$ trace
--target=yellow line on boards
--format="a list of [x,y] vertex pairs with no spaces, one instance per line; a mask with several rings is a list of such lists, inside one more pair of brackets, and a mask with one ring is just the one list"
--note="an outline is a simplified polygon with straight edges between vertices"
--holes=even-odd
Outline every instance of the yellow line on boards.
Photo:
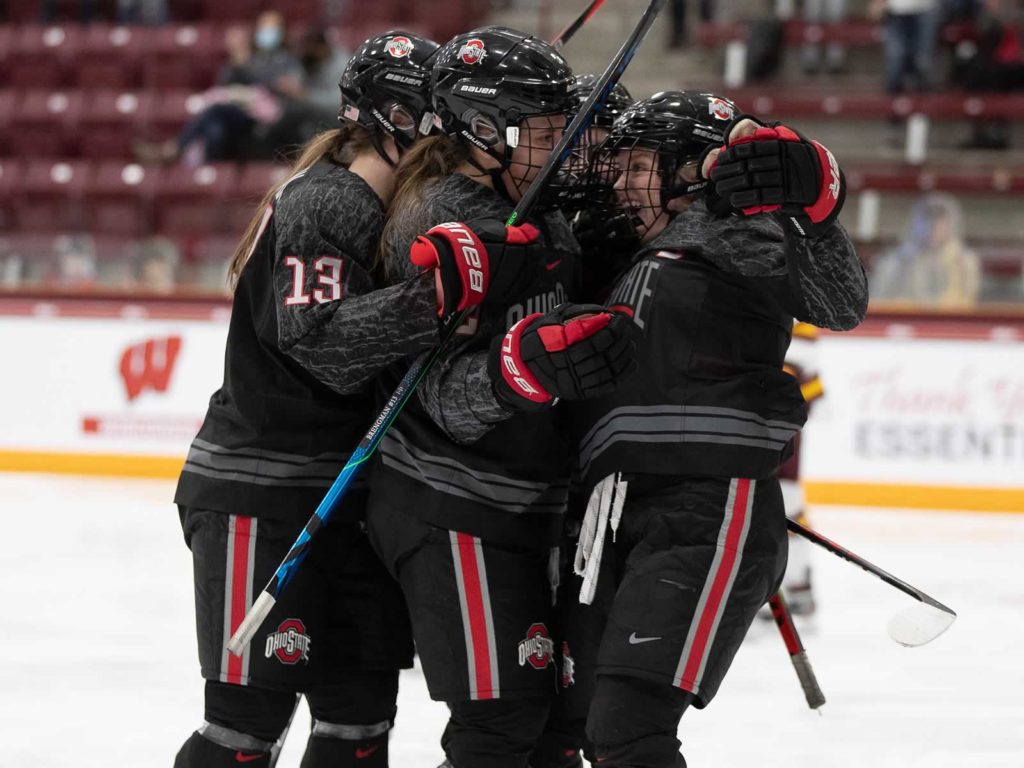
[[913,508],[939,510],[980,511],[1024,513],[1024,488],[1008,488],[941,486],[813,481],[802,483],[808,504]]
[[16,451],[0,451],[0,471],[49,473],[62,474],[158,478],[176,478],[180,473],[185,460],[180,457],[97,454],[84,454]]

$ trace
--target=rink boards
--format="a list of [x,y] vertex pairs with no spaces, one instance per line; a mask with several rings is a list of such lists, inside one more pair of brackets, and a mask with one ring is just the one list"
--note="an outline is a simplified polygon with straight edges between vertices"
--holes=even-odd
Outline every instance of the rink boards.
[[[825,397],[817,402],[805,431],[803,467],[806,490],[810,503],[1024,512],[1024,318],[1011,316],[961,317],[874,313],[856,333],[822,335],[817,345],[818,367],[824,381]],[[189,443],[203,417],[209,396],[221,384],[228,311],[224,302],[154,302],[134,305],[113,300],[0,299],[0,341],[8,356],[7,375],[0,378],[0,399],[4,428],[0,433],[0,470],[156,477],[176,477]]]

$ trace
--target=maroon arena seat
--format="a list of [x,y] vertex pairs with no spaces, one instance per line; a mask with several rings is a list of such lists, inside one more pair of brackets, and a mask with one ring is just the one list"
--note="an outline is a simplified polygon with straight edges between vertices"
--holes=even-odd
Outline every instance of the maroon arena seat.
[[84,94],[78,91],[55,91],[34,90],[25,92],[17,102],[9,125],[9,141],[11,154],[22,157],[53,157],[74,156],[76,150],[77,126],[83,110]]
[[287,166],[275,163],[247,163],[239,172],[237,183],[227,196],[224,216],[228,231],[242,234],[256,211],[258,205],[268,191],[286,178],[289,170]]
[[79,152],[84,158],[129,159],[133,156],[132,151],[133,142],[139,134],[143,119],[140,108],[143,102],[139,93],[130,91],[102,90],[89,94],[79,125],[78,140]]
[[12,200],[14,226],[22,230],[51,232],[56,231],[75,231],[87,225],[82,208],[82,194],[88,181],[89,165],[81,161],[48,159],[38,160],[25,160],[17,193]]
[[237,168],[232,164],[211,164],[194,168],[178,165],[168,169],[162,174],[156,192],[157,229],[160,233],[186,241],[200,236],[223,231],[225,226],[223,206],[228,193],[236,186]]
[[190,25],[169,25],[153,30],[151,41],[143,55],[143,72],[144,84],[150,88],[181,88],[197,90],[204,90],[213,84],[218,70],[225,57],[222,29],[207,24]]
[[13,201],[16,195],[20,193],[21,183],[21,166],[17,161],[6,159],[0,159],[0,233],[8,232],[12,229],[14,224]]
[[10,90],[0,90],[0,158],[10,154],[9,133],[11,120],[14,114],[14,109],[16,101],[16,93]]
[[283,13],[287,13],[285,7],[291,5],[291,0],[287,3],[268,3],[263,0],[231,0],[231,2],[224,2],[224,0],[203,0],[203,18],[210,21],[239,21],[252,22],[259,13],[268,5],[277,6]]
[[16,23],[25,24],[37,22],[39,21],[42,3],[41,0],[6,0],[5,4],[6,8],[7,20],[11,23]]
[[8,84],[23,88],[58,88],[66,85],[70,62],[80,49],[81,28],[73,25],[57,26],[26,25],[15,30],[12,37],[6,64]]
[[141,82],[141,57],[154,33],[146,27],[115,26],[99,24],[86,27],[79,53],[72,65],[72,78],[80,88],[108,88],[131,89]]
[[153,140],[175,139],[186,123],[200,112],[204,103],[199,95],[188,90],[175,89],[161,92],[149,91],[140,94],[140,111],[142,126],[147,137]]
[[87,209],[89,230],[108,234],[130,236],[142,236],[152,229],[152,204],[161,169],[116,161],[101,161],[96,165],[95,171],[83,192]]

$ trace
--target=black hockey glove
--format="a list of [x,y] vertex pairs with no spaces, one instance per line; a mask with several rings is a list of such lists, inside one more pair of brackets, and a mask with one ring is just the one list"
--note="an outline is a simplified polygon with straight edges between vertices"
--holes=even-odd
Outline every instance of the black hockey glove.
[[803,237],[816,237],[838,217],[845,199],[845,179],[832,153],[822,145],[779,123],[759,126],[753,134],[730,141],[719,153],[711,170],[707,201],[709,209],[721,216],[736,213],[747,215],[780,211],[786,224]]
[[521,296],[545,270],[545,248],[536,242],[540,231],[530,224],[508,227],[498,219],[478,219],[466,223],[454,222],[441,224],[418,236],[410,248],[410,260],[419,267],[439,269],[444,298],[437,313],[441,317],[446,317],[456,312],[488,302],[503,305]]
[[497,400],[511,410],[538,411],[553,406],[557,399],[582,400],[612,392],[637,366],[635,355],[639,330],[629,316],[594,305],[563,304],[546,314],[532,314],[519,321],[502,337],[498,337],[492,342],[488,368]]

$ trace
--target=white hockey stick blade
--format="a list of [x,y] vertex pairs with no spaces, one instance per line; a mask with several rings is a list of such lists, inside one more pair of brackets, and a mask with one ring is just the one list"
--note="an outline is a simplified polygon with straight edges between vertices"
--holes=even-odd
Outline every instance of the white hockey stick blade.
[[902,610],[890,619],[888,626],[888,633],[891,639],[900,644],[909,647],[917,647],[933,641],[947,630],[956,621],[956,614],[942,610],[926,603],[913,603],[913,604]]
[[241,656],[254,635],[277,601],[267,591],[262,591],[227,644],[227,650],[237,656]]

